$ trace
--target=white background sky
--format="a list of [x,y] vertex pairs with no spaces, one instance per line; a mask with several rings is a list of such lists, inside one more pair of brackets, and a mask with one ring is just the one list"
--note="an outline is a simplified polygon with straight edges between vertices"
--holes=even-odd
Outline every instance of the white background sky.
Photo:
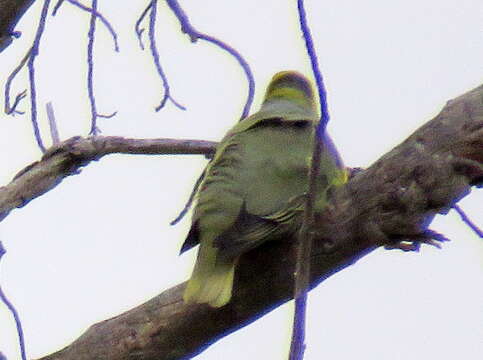
[[[0,266],[1,285],[22,316],[29,356],[35,358],[59,349],[77,338],[89,325],[124,312],[189,277],[195,252],[178,257],[177,253],[189,227],[189,217],[175,228],[168,225],[180,210],[206,161],[200,156],[142,156],[112,155],[92,164],[44,196],[15,211],[0,224],[0,239],[8,251]],[[330,131],[347,165],[368,166],[436,114],[447,101],[483,83],[483,4],[481,0],[335,1],[307,0],[307,10],[328,90],[331,116]],[[480,359],[483,351],[483,243],[462,223],[453,211],[436,219],[431,226],[453,240],[441,250],[426,247],[418,254],[379,250],[324,282],[310,294],[306,359],[467,359]],[[147,1],[100,1],[100,10],[112,23],[119,35],[121,54],[113,53],[111,38],[99,23],[95,51],[95,85],[99,112],[107,114],[117,110],[118,116],[98,121],[103,134],[145,138],[167,137],[218,140],[236,122],[245,99],[246,82],[236,62],[222,51],[206,43],[191,44],[165,6],[160,6],[157,35],[162,64],[169,78],[173,96],[189,109],[183,113],[170,104],[161,113],[152,112],[161,97],[161,86],[148,53],[140,51],[133,32],[133,24],[146,5]],[[258,0],[231,1],[213,0],[184,0],[180,2],[199,30],[221,38],[243,53],[253,70],[257,83],[256,109],[269,78],[278,71],[292,68],[311,75],[297,23],[296,1]],[[45,141],[50,144],[44,107],[47,101],[53,101],[61,138],[88,134],[89,115],[85,89],[85,52],[88,15],[66,3],[55,18],[49,17],[37,64],[40,121]],[[196,359],[285,359],[288,348],[293,304],[289,303],[209,348]],[[7,184],[16,172],[42,156],[35,144],[28,116],[7,117],[0,114],[0,185]],[[29,47],[42,1],[37,2],[17,27],[24,35],[0,56],[1,84]],[[10,360],[19,359],[14,323],[4,306],[0,304],[0,349]],[[460,204],[476,222],[483,226],[482,193],[475,191]],[[25,70],[15,82],[15,92],[27,87]],[[19,108],[28,111],[27,100]]]

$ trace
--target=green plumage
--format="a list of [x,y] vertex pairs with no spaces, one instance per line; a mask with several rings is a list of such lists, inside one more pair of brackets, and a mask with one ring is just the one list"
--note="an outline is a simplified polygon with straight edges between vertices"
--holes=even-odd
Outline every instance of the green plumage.
[[[200,243],[200,247],[193,273],[184,294],[184,300],[188,303],[207,303],[214,307],[224,306],[230,300],[236,263],[240,255],[269,240],[274,240],[297,231],[301,223],[313,147],[314,130],[318,119],[312,87],[306,78],[295,72],[288,71],[276,74],[269,85],[260,111],[245,119],[232,128],[220,143],[213,159],[207,167],[205,178],[199,189],[190,232],[182,248],[182,252]],[[316,211],[322,210],[326,203],[326,192],[332,186],[338,186],[346,181],[346,174],[335,148],[327,135],[325,135],[316,203]]]

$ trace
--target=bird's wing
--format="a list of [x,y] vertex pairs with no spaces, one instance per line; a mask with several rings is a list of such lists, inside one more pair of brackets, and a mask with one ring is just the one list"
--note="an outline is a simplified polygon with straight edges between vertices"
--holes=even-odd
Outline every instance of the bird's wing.
[[199,188],[196,198],[196,203],[192,219],[192,226],[182,246],[180,253],[182,253],[197,245],[200,241],[200,236],[201,228],[211,228],[223,232],[235,222],[243,202],[242,194],[236,180],[236,175],[241,162],[241,156],[236,137],[226,138],[220,143],[213,159],[207,166],[205,173],[205,177]]
[[305,200],[305,196],[303,195],[290,200],[285,207],[271,214],[263,216],[251,214],[247,211],[244,201],[236,221],[227,231],[223,233],[214,241],[214,245],[218,250],[218,256],[222,259],[231,259],[257,247],[268,240],[276,240],[280,238],[294,233],[298,230],[301,223]]

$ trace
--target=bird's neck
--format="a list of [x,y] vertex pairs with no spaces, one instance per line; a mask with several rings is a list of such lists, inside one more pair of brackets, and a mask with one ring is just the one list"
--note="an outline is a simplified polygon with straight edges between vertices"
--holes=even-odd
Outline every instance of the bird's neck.
[[317,112],[315,108],[314,104],[310,103],[307,99],[297,99],[291,98],[289,99],[281,97],[275,96],[270,97],[266,98],[261,107],[259,112],[278,114],[284,115],[285,114],[292,114],[297,113],[305,116],[317,118]]

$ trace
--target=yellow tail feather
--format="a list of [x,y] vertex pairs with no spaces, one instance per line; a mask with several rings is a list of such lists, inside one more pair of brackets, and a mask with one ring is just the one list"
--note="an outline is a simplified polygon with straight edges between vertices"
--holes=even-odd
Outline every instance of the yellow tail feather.
[[188,283],[184,293],[183,298],[186,303],[207,303],[211,306],[217,308],[223,306],[229,302],[231,298],[235,266],[235,262],[230,263],[218,264],[202,271],[196,271],[201,269],[196,269]]

